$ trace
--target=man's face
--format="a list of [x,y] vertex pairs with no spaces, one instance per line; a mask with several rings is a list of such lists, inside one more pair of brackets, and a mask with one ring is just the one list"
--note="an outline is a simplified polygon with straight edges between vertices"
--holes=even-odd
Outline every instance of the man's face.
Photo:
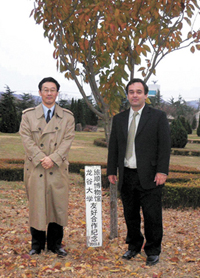
[[137,82],[130,85],[129,85],[128,89],[128,93],[127,97],[129,101],[130,105],[134,111],[138,111],[139,110],[143,107],[148,96],[148,94],[145,95],[144,90],[143,84],[139,82]]
[[57,88],[55,83],[51,82],[47,82],[43,83],[41,91],[39,89],[39,93],[42,98],[42,102],[46,107],[51,108],[55,103],[56,99],[58,95],[58,93]]

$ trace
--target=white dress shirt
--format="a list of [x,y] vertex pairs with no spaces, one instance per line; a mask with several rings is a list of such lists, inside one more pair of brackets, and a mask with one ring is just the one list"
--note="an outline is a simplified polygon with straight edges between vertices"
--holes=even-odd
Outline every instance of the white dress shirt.
[[[135,141],[133,144],[133,152],[131,158],[127,160],[126,157],[124,161],[124,166],[129,168],[133,169],[137,168],[137,164],[135,152]],[[136,125],[135,130],[135,134],[136,136],[138,126],[142,112],[142,111],[144,107],[144,106],[138,111],[137,111],[138,113],[136,117],[135,118],[135,123]],[[130,108],[129,118],[128,125],[128,131],[133,117],[134,112],[132,108]]]

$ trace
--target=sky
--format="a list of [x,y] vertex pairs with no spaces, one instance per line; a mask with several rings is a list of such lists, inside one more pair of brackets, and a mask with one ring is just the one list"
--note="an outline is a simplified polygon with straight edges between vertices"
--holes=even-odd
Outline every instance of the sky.
[[[34,95],[38,95],[38,84],[43,77],[51,76],[58,80],[61,86],[60,94],[64,98],[82,98],[74,81],[70,81],[65,78],[63,73],[59,73],[56,68],[56,61],[53,57],[54,46],[48,42],[48,38],[44,38],[42,25],[37,25],[32,17],[29,16],[33,7],[33,0],[7,0],[1,2],[0,15],[0,92],[5,92],[5,87],[9,86],[11,90],[17,93],[29,93]],[[152,76],[148,82],[148,86],[155,80],[160,87],[161,95],[165,100],[169,100],[173,97],[176,101],[180,95],[185,101],[199,100],[200,96],[200,51],[196,51],[193,55],[188,48],[171,53],[162,60],[156,69],[156,76]],[[88,85],[83,85],[88,95],[91,93]],[[140,74],[136,72],[135,77],[141,78]],[[200,19],[198,18],[197,25],[198,23],[200,28]]]

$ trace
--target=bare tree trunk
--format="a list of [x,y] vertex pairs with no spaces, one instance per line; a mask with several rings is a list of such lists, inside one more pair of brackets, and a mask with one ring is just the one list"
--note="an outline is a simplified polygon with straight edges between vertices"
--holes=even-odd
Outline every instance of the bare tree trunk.
[[[110,239],[112,239],[118,237],[118,225],[117,208],[117,183],[115,184],[111,184],[110,182]],[[108,147],[109,143],[110,135],[112,122],[112,118],[110,117],[108,113],[105,115],[104,126],[105,134],[107,145]]]
[[117,183],[115,184],[111,184],[110,182],[110,239],[112,239],[118,237],[118,228],[117,205]]
[[112,120],[108,113],[106,113],[104,121],[104,125],[105,137],[107,144],[108,147],[109,143],[111,128]]

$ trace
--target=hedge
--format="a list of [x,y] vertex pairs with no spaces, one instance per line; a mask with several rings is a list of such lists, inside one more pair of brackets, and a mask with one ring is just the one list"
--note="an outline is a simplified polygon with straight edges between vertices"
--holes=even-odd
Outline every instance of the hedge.
[[107,168],[107,163],[100,162],[102,163],[94,162],[89,162],[78,161],[74,162],[69,162],[69,172],[74,173],[80,173],[80,171],[82,168],[83,170],[86,165],[91,166],[96,165],[100,165],[102,169],[105,168]]
[[23,168],[24,160],[20,159],[0,159],[0,180],[15,181],[22,181],[23,179]]
[[[0,180],[15,181],[23,181],[23,174],[24,160],[20,159],[0,159]],[[102,169],[107,167],[107,163],[88,162],[84,162],[79,161],[75,162],[70,162],[69,167],[69,171],[72,173],[80,173],[80,169],[84,169],[85,165],[100,165]]]
[[[169,170],[170,170],[168,178],[164,188],[163,189],[163,207],[168,208],[173,208],[194,207],[192,208],[200,207],[200,172],[198,169],[190,167],[178,166],[171,165]],[[24,161],[20,159],[0,159],[0,180],[15,181],[23,181],[23,167]],[[70,173],[80,173],[84,179],[84,169],[85,165],[100,165],[102,169],[102,188],[109,188],[109,183],[107,175],[106,163],[87,162],[80,161],[76,162],[70,162],[69,169]]]
[[[190,150],[180,149],[172,148],[171,150],[171,154],[174,155],[191,156],[200,156],[200,151]],[[105,138],[97,138],[99,139],[95,139],[93,143],[94,143],[94,145],[102,147],[107,147],[107,144]],[[188,143],[200,143],[200,140],[196,140],[188,139]]]
[[200,144],[200,139],[188,139],[188,143],[192,143],[191,144],[193,143],[196,144]]
[[200,156],[200,151],[191,150],[177,149],[173,148],[175,149],[171,149],[171,154],[174,155],[190,156]]
[[183,208],[190,207],[195,208],[200,207],[200,185],[193,186],[187,187],[186,185],[182,184],[173,184],[173,185],[168,182],[167,181],[163,189],[163,207],[168,208]]

